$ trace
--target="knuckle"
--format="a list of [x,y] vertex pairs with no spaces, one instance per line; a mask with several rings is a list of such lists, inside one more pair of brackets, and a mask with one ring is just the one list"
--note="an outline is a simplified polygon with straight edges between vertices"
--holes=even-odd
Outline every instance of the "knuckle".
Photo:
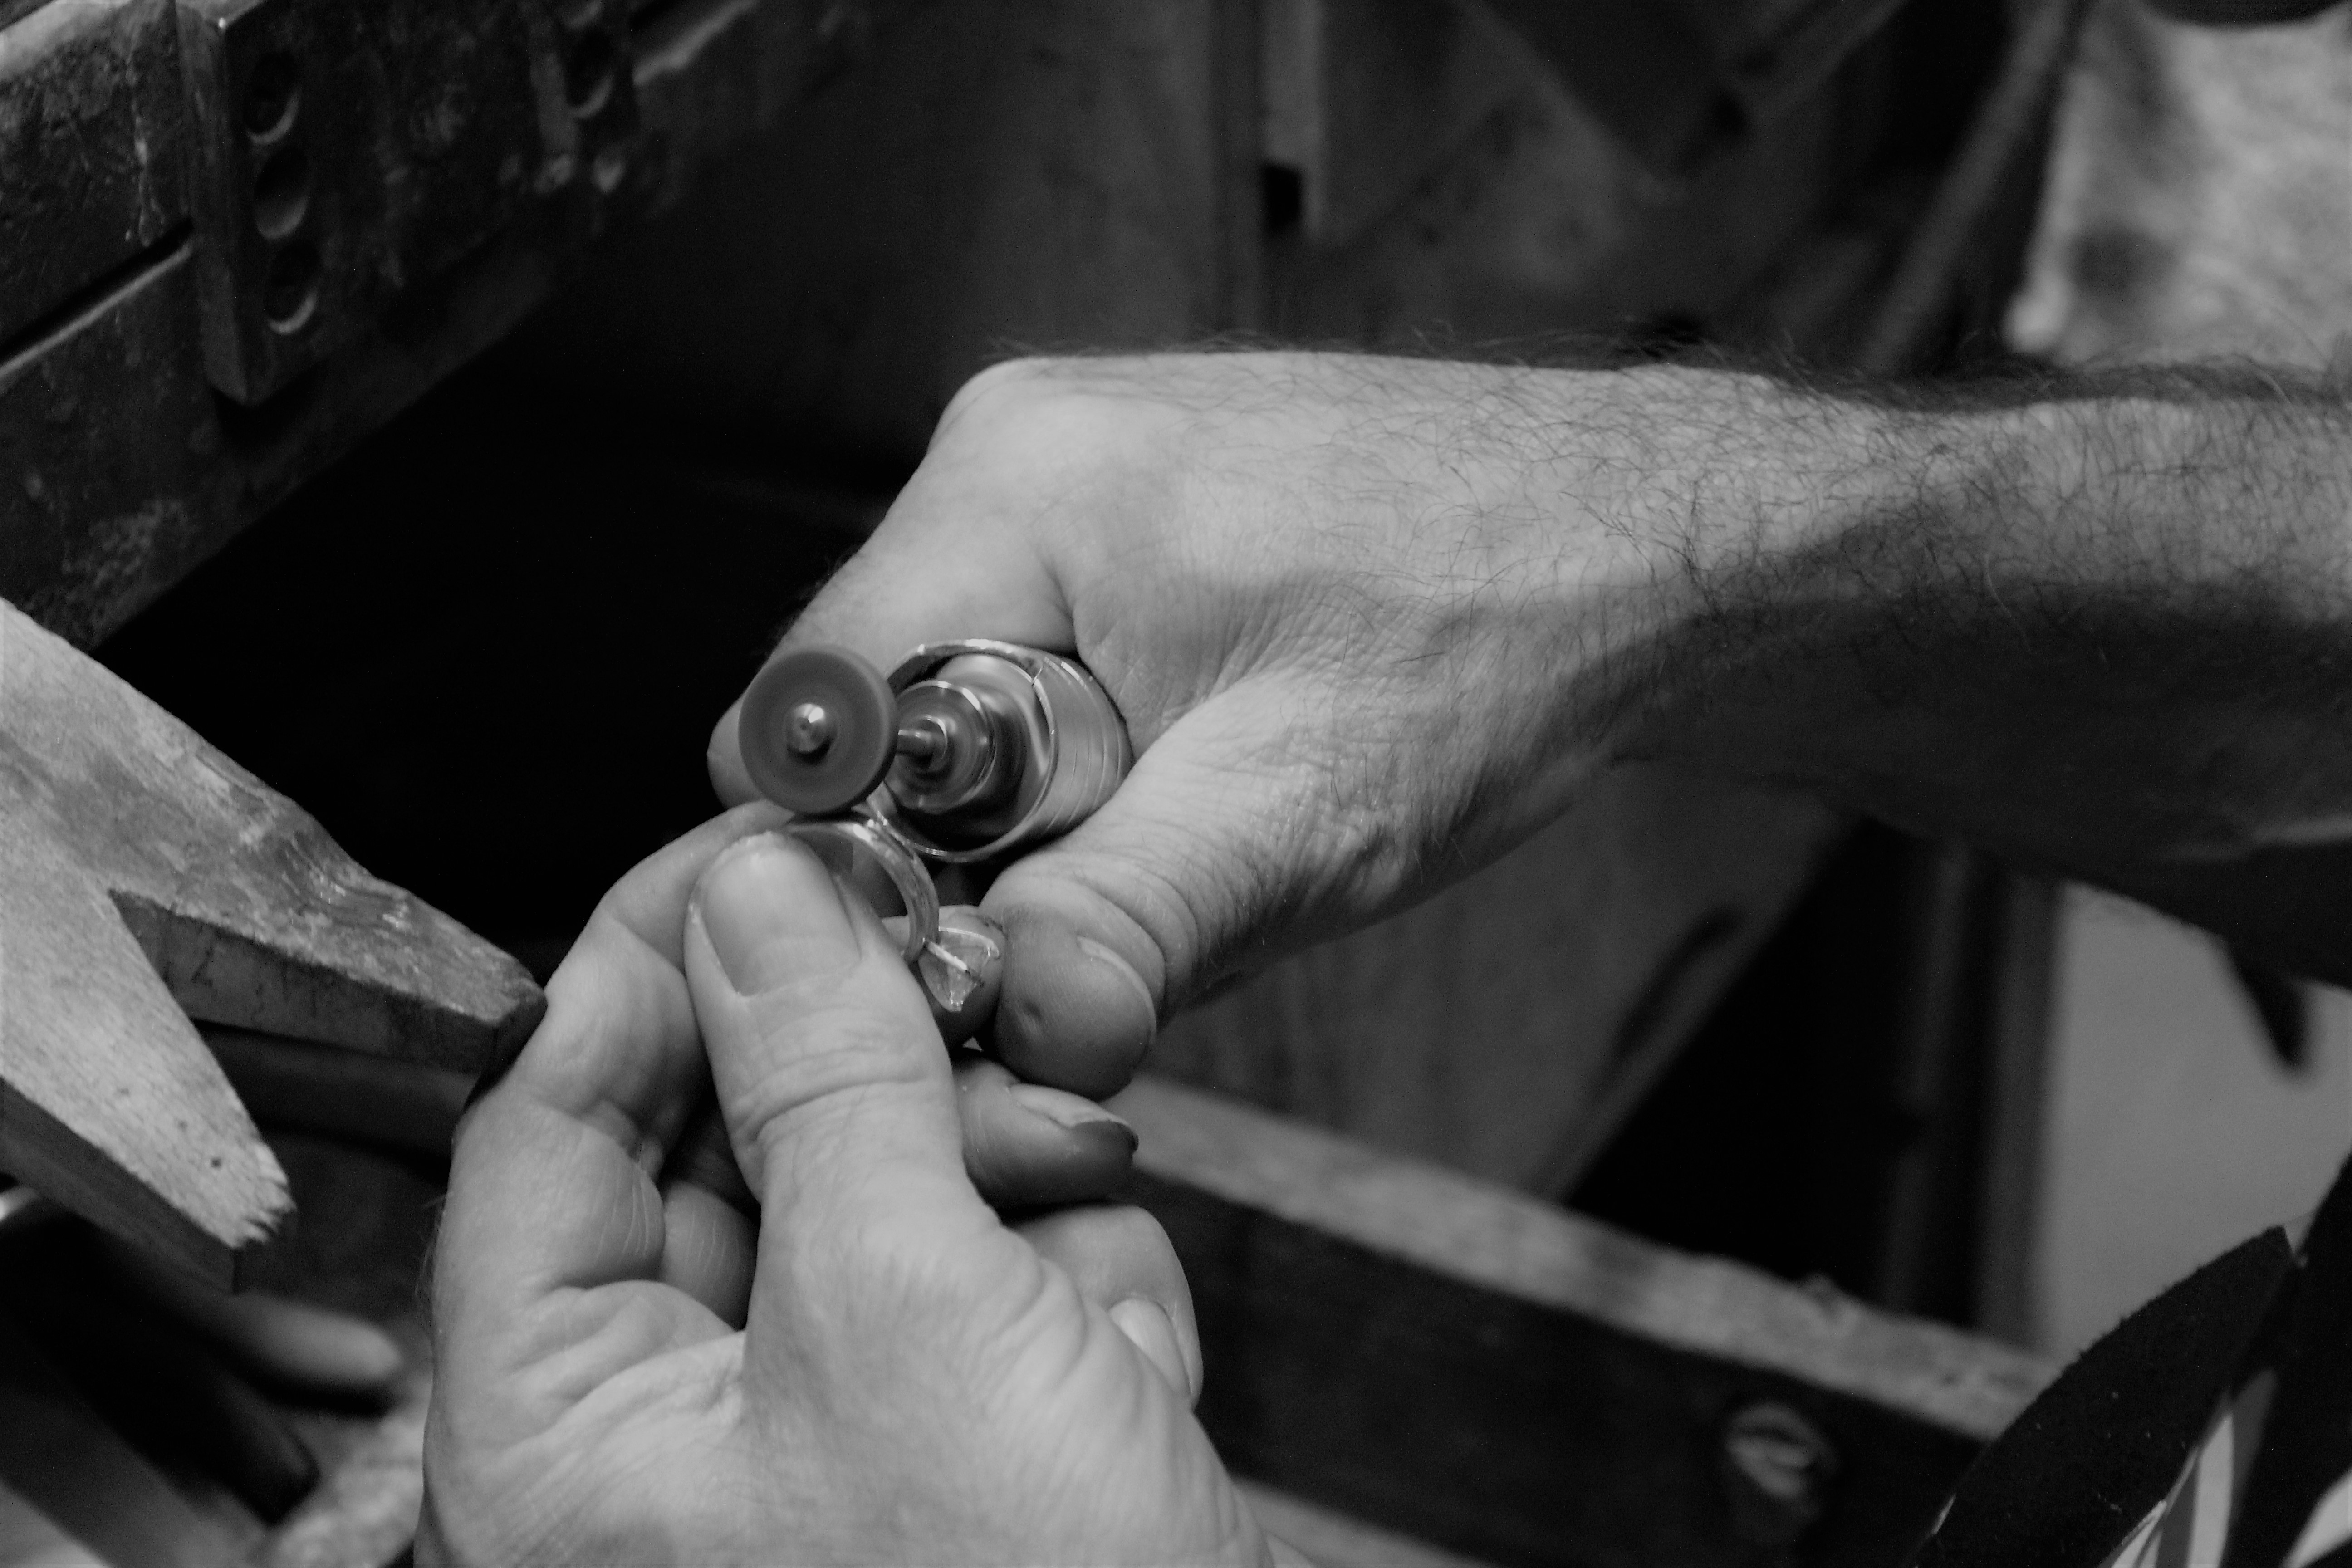
[[799,998],[787,998],[793,1016],[788,1027],[802,1037],[790,1049],[761,1064],[757,1072],[732,1089],[730,1118],[736,1126],[772,1129],[805,1116],[819,1106],[852,1104],[856,1097],[869,1092],[919,1085],[948,1069],[935,1032],[911,1028],[905,1018],[838,1004],[810,1006]]
[[1123,1294],[1183,1279],[1181,1268],[1163,1226],[1150,1213],[1131,1204],[1098,1203],[1070,1206],[1028,1221],[1023,1227],[1024,1235],[1044,1253],[1082,1275],[1087,1264],[1097,1264],[1116,1273]]
[[1055,362],[1037,357],[1016,357],[993,363],[967,379],[951,396],[940,416],[934,439],[965,422],[1003,413],[1007,403],[1018,406],[1023,398],[1052,376]]

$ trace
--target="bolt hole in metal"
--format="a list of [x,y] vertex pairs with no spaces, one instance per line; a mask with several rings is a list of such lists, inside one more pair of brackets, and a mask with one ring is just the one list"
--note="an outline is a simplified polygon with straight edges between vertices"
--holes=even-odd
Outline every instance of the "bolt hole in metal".
[[283,239],[299,226],[307,213],[312,170],[307,155],[300,146],[289,145],[279,148],[265,159],[255,179],[253,217],[257,230],[272,242]]
[[256,145],[266,145],[285,134],[291,127],[299,111],[300,96],[298,67],[290,52],[275,48],[259,56],[249,73],[242,106],[242,125],[247,135]]
[[566,100],[574,117],[585,119],[593,116],[603,108],[612,93],[618,58],[610,37],[602,29],[584,33],[573,42],[566,59]]
[[308,325],[317,308],[321,265],[318,249],[307,240],[296,240],[279,248],[270,259],[262,290],[263,313],[270,328],[280,334],[292,334]]

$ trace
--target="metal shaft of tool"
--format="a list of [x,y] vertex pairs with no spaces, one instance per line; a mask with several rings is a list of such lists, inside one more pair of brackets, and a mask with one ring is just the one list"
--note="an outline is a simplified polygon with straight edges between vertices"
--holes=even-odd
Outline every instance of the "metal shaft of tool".
[[[811,701],[796,704],[785,716],[785,747],[794,755],[808,758],[821,757],[829,748],[835,737],[835,727],[832,714],[820,703]],[[901,727],[896,731],[895,752],[910,757],[919,764],[932,763],[946,752],[951,742],[935,724]]]
[[899,754],[909,757],[919,766],[929,766],[942,759],[951,743],[948,734],[934,722],[898,728],[896,737],[897,751]]

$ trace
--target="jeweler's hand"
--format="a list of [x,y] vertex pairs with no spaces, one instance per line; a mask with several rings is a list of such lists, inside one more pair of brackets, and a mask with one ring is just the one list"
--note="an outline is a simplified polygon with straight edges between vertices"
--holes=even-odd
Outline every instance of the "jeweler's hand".
[[[1474,868],[1546,821],[1603,759],[1616,672],[1611,668],[1685,596],[1691,489],[1673,442],[1694,415],[1637,378],[1286,353],[1011,363],[973,381],[944,416],[929,456],[867,545],[817,597],[787,639],[844,642],[887,668],[924,640],[979,636],[1076,652],[1119,706],[1140,756],[1116,798],[1071,835],[1013,863],[982,903],[1010,941],[994,1047],[1021,1075],[1100,1097],[1126,1080],[1162,1015],[1234,967],[1375,918]],[[752,799],[730,710],[713,733],[712,778],[725,799]]]
[[[428,1435],[420,1561],[506,1565],[536,1563],[1090,1562],[1262,1561],[1267,1546],[1188,1409],[1201,1375],[1188,1295],[1164,1234],[1139,1210],[1088,1205],[1009,1227],[977,1192],[966,1167],[972,1127],[920,992],[874,915],[789,839],[743,831],[774,816],[756,809],[710,826],[625,879],[550,984],[548,1018],[508,1075],[470,1113],[458,1136],[434,1281],[439,1373]],[[697,1186],[659,1179],[709,1084],[761,1213],[757,1225]]]
[[[1839,391],[1700,366],[1570,371],[1286,353],[1011,363],[968,385],[884,523],[790,634],[848,644],[886,667],[923,640],[988,636],[1077,653],[1118,701],[1141,756],[1118,797],[1073,834],[1014,864],[982,903],[1009,938],[994,1045],[1023,1077],[1101,1096],[1124,1079],[1164,1013],[1234,967],[1375,918],[1486,860],[1565,808],[1599,765],[1636,756],[1816,790],[1891,823],[2112,887],[2225,933],[2291,971],[2352,984],[2341,917],[2352,770],[2344,669],[2352,665],[2352,413],[2342,386],[2263,367],[2133,369],[2042,383]],[[724,797],[748,799],[730,713],[713,733],[712,773]]]

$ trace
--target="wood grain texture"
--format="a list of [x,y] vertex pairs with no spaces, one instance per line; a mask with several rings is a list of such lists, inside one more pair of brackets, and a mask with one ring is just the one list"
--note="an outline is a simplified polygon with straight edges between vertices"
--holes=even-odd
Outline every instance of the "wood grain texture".
[[1113,1102],[1142,1137],[1135,1195],[1168,1226],[1192,1281],[1209,1371],[1201,1417],[1234,1468],[1310,1501],[1496,1563],[1748,1563],[1769,1558],[1744,1529],[1724,1466],[1725,1426],[1736,1413],[1767,1401],[1796,1411],[1828,1437],[1840,1470],[1824,1512],[1805,1535],[1806,1562],[1864,1564],[1900,1560],[1977,1448],[2021,1409],[2045,1374],[2031,1357],[1935,1325],[1887,1317],[1829,1292],[1793,1288],[1727,1262],[1675,1255],[1549,1205],[1174,1086],[1145,1080]]
[[47,0],[16,25],[0,26],[0,359],[7,356],[13,340],[185,220],[181,87],[172,0]]
[[1563,818],[1499,861],[1400,916],[1295,956],[1171,1020],[1151,1053],[1153,1070],[1494,1181],[1549,1195],[1569,1190],[1789,909],[1845,824],[1816,801],[1641,765],[1604,774]]
[[287,1208],[282,1175],[190,1021],[192,1017],[443,1066],[471,1068],[535,1022],[544,1000],[515,962],[411,896],[367,876],[308,817],[114,677],[15,609],[0,605],[0,1166],[93,1219],[225,1283],[234,1278],[236,1255],[265,1237]]

